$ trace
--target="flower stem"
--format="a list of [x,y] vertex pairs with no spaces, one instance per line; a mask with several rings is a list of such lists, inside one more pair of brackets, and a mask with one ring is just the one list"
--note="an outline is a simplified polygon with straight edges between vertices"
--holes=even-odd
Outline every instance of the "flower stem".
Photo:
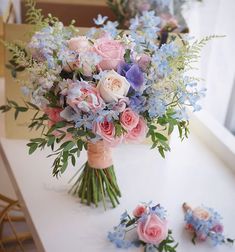
[[105,169],[97,169],[93,168],[86,162],[78,174],[77,172],[73,178],[74,180],[77,175],[78,177],[74,184],[69,191],[72,195],[81,198],[81,203],[85,203],[90,206],[93,203],[97,208],[99,202],[102,201],[103,203],[104,209],[106,209],[106,202],[108,198],[113,207],[117,207],[115,206],[120,203],[118,198],[122,196],[121,195],[117,182],[113,165]]

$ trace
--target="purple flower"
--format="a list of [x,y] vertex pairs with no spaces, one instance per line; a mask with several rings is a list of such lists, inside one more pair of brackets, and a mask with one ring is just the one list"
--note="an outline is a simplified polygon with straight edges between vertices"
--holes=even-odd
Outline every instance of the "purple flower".
[[144,78],[143,73],[140,68],[137,64],[128,64],[124,62],[123,62],[119,64],[117,71],[120,75],[124,76],[130,83],[132,88],[136,91],[140,91],[142,87],[144,82]]
[[213,231],[217,233],[222,233],[223,231],[223,225],[222,224],[218,224],[216,225],[212,228],[212,232]]

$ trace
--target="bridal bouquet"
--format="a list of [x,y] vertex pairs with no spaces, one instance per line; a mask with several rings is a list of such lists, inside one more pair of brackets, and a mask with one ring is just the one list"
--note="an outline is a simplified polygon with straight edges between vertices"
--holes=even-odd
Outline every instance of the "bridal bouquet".
[[118,144],[139,142],[149,137],[152,143],[152,148],[156,148],[164,158],[164,152],[170,150],[168,139],[163,133],[171,134],[175,127],[179,129],[179,134],[182,139],[188,135],[188,118],[185,107],[192,107],[195,112],[201,108],[198,102],[206,90],[197,88],[197,80],[187,75],[187,71],[192,68],[192,63],[198,59],[200,50],[210,37],[204,39],[200,41],[182,43],[174,37],[169,43],[161,46],[157,44],[158,19],[153,12],[144,12],[142,17],[133,20],[129,31],[116,30],[117,22],[108,21],[106,17],[99,16],[94,21],[99,28],[91,28],[85,35],[81,35],[78,29],[72,24],[66,28],[57,18],[50,16],[44,18],[33,2],[28,0],[29,9],[28,20],[35,25],[35,30],[28,44],[4,42],[13,56],[8,65],[15,78],[18,71],[27,73],[27,78],[17,80],[22,86],[22,90],[27,99],[24,105],[19,105],[15,101],[7,100],[7,104],[0,107],[0,111],[5,112],[14,110],[16,119],[20,112],[36,111],[29,126],[30,129],[42,130],[42,136],[29,141],[29,154],[33,153],[36,149],[51,148],[53,152],[50,156],[55,158],[52,165],[54,177],[64,173],[70,162],[74,167],[82,150],[86,148],[88,155],[88,160],[81,168],[77,179],[71,190],[72,194],[81,198],[81,202],[89,205],[93,203],[97,206],[99,201],[103,201],[105,208],[107,196],[110,200],[114,208],[119,201],[120,193],[116,179],[110,149]]

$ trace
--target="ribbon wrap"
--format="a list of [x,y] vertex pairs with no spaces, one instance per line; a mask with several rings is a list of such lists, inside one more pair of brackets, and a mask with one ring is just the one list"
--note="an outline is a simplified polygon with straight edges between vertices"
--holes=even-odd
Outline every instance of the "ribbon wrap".
[[104,141],[99,141],[95,143],[93,143],[89,142],[88,145],[87,153],[88,157],[88,163],[91,168],[100,169],[104,169],[109,167],[113,165],[111,150],[111,148],[105,145]]

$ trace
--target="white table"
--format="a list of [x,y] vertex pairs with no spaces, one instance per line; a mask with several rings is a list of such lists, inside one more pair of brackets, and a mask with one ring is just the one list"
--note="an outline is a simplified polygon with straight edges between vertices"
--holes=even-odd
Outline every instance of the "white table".
[[[235,239],[235,173],[228,167],[192,132],[189,139],[182,143],[173,136],[171,143],[172,150],[164,161],[155,150],[149,150],[148,145],[124,145],[114,149],[113,154],[119,184],[123,194],[120,205],[115,209],[110,209],[104,212],[101,204],[99,208],[92,208],[80,204],[78,200],[67,194],[67,190],[71,186],[66,183],[76,170],[70,167],[64,175],[58,180],[51,176],[51,167],[52,160],[45,157],[50,153],[49,149],[45,151],[39,151],[29,157],[27,153],[26,141],[1,139],[2,154],[5,158],[11,178],[17,191],[18,196],[25,205],[26,209],[27,219],[30,224],[31,230],[38,247],[38,252],[100,252],[125,251],[117,248],[106,239],[108,230],[118,223],[120,214],[126,209],[131,211],[139,201],[147,201],[159,202],[168,209],[170,226],[173,230],[174,236],[180,243],[177,252],[203,252],[212,251],[223,252],[234,251],[235,247],[221,246],[215,249],[207,243],[201,243],[196,246],[192,245],[188,235],[183,229],[183,213],[180,205],[185,201],[190,202],[194,207],[203,203],[218,210],[224,216],[225,233]],[[85,160],[85,152],[81,157],[80,164]],[[135,248],[127,251],[144,251]]]

